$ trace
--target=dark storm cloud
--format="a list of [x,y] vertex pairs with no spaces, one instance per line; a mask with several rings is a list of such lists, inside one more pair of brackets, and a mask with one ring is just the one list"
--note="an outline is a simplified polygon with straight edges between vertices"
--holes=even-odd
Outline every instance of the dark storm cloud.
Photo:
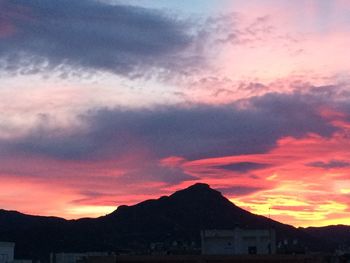
[[[179,53],[191,43],[192,37],[188,32],[189,25],[174,18],[153,10],[130,6],[118,5],[109,5],[100,1],[86,0],[0,0],[0,66],[3,71],[26,74],[57,70],[62,76],[81,70],[101,70],[131,76],[142,74],[153,68],[162,69],[168,69],[177,66]],[[186,63],[182,57],[182,67]]]
[[312,162],[305,165],[312,167],[328,169],[344,168],[348,168],[350,167],[350,163],[349,161],[339,160],[331,160],[327,162],[323,161]]
[[239,163],[234,163],[226,165],[215,166],[215,168],[218,168],[232,171],[240,173],[246,173],[250,171],[267,168],[268,167],[271,165],[262,163],[247,162],[237,162]]
[[53,130],[42,123],[41,127],[24,137],[10,141],[6,140],[0,143],[2,153],[37,155],[50,156],[55,158],[76,160],[116,158],[125,155],[131,155],[141,151],[146,151],[152,154],[154,158],[162,158],[170,156],[180,156],[190,159],[266,152],[274,147],[278,139],[287,136],[299,138],[313,132],[321,136],[331,136],[338,128],[333,126],[330,120],[323,118],[318,111],[318,102],[321,98],[296,94],[268,94],[263,96],[227,105],[203,105],[161,106],[148,109],[98,109],[89,111],[78,117],[85,127],[80,130],[74,130],[66,133]]

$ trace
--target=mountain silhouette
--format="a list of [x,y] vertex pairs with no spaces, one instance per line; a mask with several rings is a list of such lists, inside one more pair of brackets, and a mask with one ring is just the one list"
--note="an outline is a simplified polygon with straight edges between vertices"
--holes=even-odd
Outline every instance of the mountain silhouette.
[[325,239],[333,243],[338,243],[340,246],[346,244],[350,246],[350,226],[344,225],[333,225],[329,226],[319,227],[315,227],[299,228],[302,230],[312,236],[320,240],[325,240]]
[[[86,218],[75,220],[67,220],[55,217],[47,217],[26,215],[13,211],[0,210],[0,241],[11,241],[16,242],[16,257],[21,258],[39,259],[46,262],[50,252],[114,251],[120,249],[147,250],[152,242],[170,243],[174,241],[180,241],[200,245],[200,231],[204,229],[232,229],[236,227],[249,228],[272,228],[276,230],[277,240],[296,239],[304,246],[320,250],[332,249],[339,245],[338,239],[329,240],[323,228],[301,229],[275,221],[265,217],[256,215],[238,207],[231,202],[219,192],[211,188],[206,184],[199,183],[177,192],[169,196],[164,196],[154,200],[148,200],[132,206],[119,206],[113,213],[97,218]],[[350,243],[350,239],[345,237],[342,241]],[[350,227],[344,226],[348,231]]]
[[197,236],[199,230],[209,228],[233,228],[237,226],[258,227],[265,227],[269,225],[280,224],[261,216],[254,215],[236,206],[226,198],[219,192],[210,188],[208,184],[202,184],[198,183],[186,189],[176,192],[168,197],[164,196],[156,200],[148,200],[133,206],[121,206],[115,211],[104,218],[104,220],[113,222],[123,224],[123,228],[126,232],[139,231],[146,229],[151,232],[159,233],[164,227],[164,231],[182,232],[183,231],[195,231]]

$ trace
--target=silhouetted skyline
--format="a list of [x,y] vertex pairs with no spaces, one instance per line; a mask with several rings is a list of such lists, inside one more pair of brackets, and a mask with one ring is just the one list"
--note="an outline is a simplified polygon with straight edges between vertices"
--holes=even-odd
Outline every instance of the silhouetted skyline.
[[247,1],[211,0],[165,1],[25,0],[1,0],[0,5],[0,208],[34,214],[75,218],[104,215],[122,204],[134,204],[146,199],[168,194],[198,182],[204,182],[221,191],[234,203],[252,212],[295,226],[346,224],[350,223],[350,142],[349,138],[350,116],[350,63],[347,56],[350,39],[349,23],[350,5],[346,0],[264,1],[257,0]]

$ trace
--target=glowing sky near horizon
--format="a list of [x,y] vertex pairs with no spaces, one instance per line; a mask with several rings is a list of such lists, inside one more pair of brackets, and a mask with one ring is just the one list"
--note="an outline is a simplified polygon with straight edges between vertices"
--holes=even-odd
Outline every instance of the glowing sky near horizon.
[[219,190],[235,204],[248,210],[294,226],[319,226],[333,224],[350,224],[350,61],[347,56],[350,43],[350,5],[348,0],[304,0],[300,1],[250,0],[190,0],[186,1],[166,0],[153,1],[143,0],[122,1],[116,0],[0,0],[0,208],[34,214],[75,218],[104,215],[122,204],[131,204],[168,194],[198,182],[204,182]]

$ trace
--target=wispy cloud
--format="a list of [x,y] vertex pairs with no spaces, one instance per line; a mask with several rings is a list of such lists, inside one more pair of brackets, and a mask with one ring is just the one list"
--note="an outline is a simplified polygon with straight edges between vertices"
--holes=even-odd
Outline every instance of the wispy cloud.
[[331,160],[327,162],[325,161],[318,161],[305,164],[308,166],[314,167],[327,169],[342,168],[348,168],[350,167],[350,163],[349,161],[339,160]]

